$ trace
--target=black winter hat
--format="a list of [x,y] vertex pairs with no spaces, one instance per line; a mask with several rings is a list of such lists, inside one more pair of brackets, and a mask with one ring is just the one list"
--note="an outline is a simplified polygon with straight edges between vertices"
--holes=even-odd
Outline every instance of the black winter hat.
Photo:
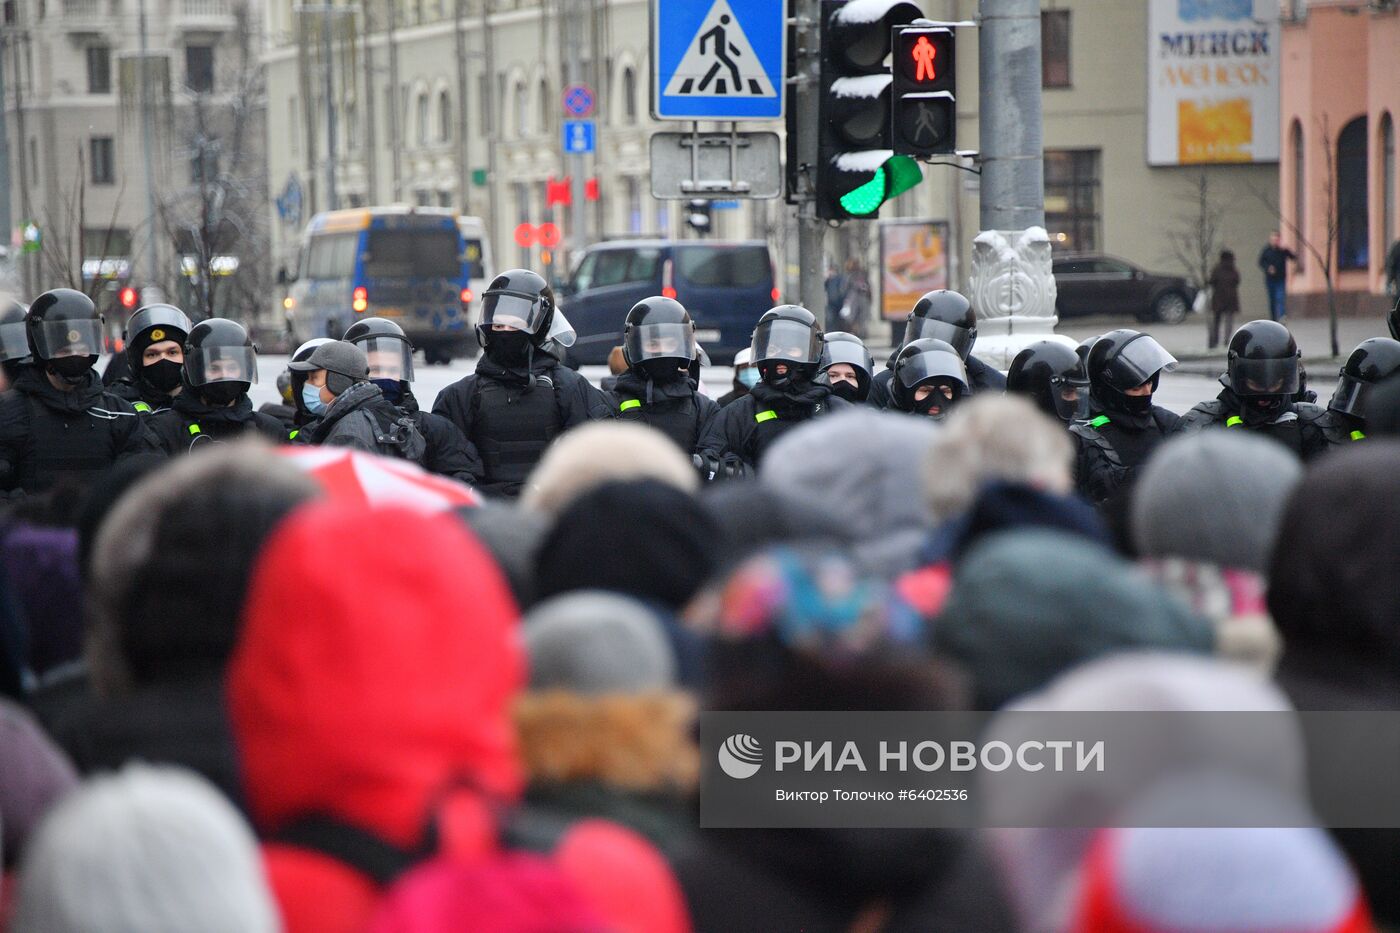
[[580,589],[604,589],[659,603],[672,611],[682,608],[718,567],[720,530],[693,496],[655,480],[606,483],[578,497],[562,514],[542,540],[535,561],[536,596],[541,599]]

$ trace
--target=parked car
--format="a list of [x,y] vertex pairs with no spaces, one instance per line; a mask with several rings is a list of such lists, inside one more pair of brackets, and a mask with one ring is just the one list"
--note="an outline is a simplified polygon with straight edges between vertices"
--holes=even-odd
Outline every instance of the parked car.
[[559,290],[561,306],[578,336],[568,355],[570,364],[605,364],[610,349],[620,344],[626,314],[638,300],[658,295],[676,298],[688,309],[696,325],[697,339],[715,363],[728,363],[738,351],[748,346],[758,317],[779,300],[771,257],[765,241],[633,240],[597,243],[586,250],[568,281]]
[[1141,322],[1155,321],[1167,324],[1181,323],[1191,311],[1198,290],[1183,277],[1149,272],[1127,261],[1106,255],[1068,254],[1053,256],[1052,267],[1058,293],[1056,303],[1057,314],[1062,318],[1091,315],[1131,315]]

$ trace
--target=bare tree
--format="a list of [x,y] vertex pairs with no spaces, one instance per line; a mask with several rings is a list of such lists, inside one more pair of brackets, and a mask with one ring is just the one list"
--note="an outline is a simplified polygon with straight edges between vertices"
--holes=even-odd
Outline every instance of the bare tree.
[[1217,195],[1212,192],[1208,172],[1202,171],[1189,184],[1191,209],[1179,215],[1178,224],[1166,234],[1173,256],[1196,288],[1202,290],[1207,287],[1211,269],[1221,249],[1221,230],[1230,205],[1220,201]]
[[1331,356],[1340,357],[1335,282],[1336,249],[1340,226],[1337,198],[1335,139],[1325,114],[1317,122],[1317,133],[1324,171],[1321,184],[1324,197],[1323,235],[1320,243],[1312,240],[1303,229],[1282,214],[1274,197],[1268,192],[1252,189],[1255,196],[1279,218],[1281,226],[1289,232],[1300,249],[1306,251],[1317,262],[1323,273],[1328,311]]
[[[84,292],[95,301],[110,279],[117,277],[108,264],[125,255],[125,250],[119,251],[116,221],[119,213],[124,187],[118,189],[111,216],[101,230],[89,230],[87,218],[87,168],[83,146],[78,143],[75,179],[70,188],[59,184],[58,195],[59,208],[56,214],[45,210],[42,228],[45,232],[41,247],[40,258],[45,279],[58,287],[65,287]],[[95,263],[92,276],[84,276],[84,266],[89,260]],[[90,243],[88,238],[90,232],[97,234]],[[89,247],[95,244],[95,248],[89,253]]]

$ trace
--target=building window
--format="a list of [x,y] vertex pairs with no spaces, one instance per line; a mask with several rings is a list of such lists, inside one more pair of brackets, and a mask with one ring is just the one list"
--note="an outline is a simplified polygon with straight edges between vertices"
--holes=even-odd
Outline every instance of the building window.
[[638,178],[634,176],[628,176],[625,180],[625,189],[628,224],[627,229],[630,234],[640,234],[643,229],[643,225],[641,201],[641,186]]
[[288,98],[287,111],[290,152],[294,155],[300,154],[301,123],[301,116],[299,112],[299,98],[295,94]]
[[430,118],[429,100],[426,92],[422,92],[416,97],[415,110],[415,116],[417,123],[417,138],[419,147],[426,147],[430,137],[429,117]]
[[626,125],[636,125],[638,118],[638,110],[636,72],[631,66],[624,69],[622,76],[622,89],[624,116]]
[[1044,156],[1045,218],[1053,246],[1067,250],[1092,251],[1100,249],[1101,206],[1100,149],[1080,150],[1046,150]]
[[207,145],[195,150],[190,156],[190,175],[189,179],[191,184],[203,184],[214,181],[219,176],[219,157],[218,146],[216,142],[210,141]]
[[129,230],[122,228],[103,228],[83,228],[82,233],[82,241],[83,255],[85,259],[105,259],[131,256],[131,236]]
[[90,142],[90,154],[91,183],[95,185],[110,185],[115,183],[114,146],[114,141],[111,136],[104,137],[91,137]]
[[357,107],[355,101],[346,101],[344,123],[345,127],[346,149],[353,152],[359,149],[359,124]]
[[438,192],[438,206],[444,208],[448,208],[452,207],[452,200],[453,202],[452,191],[443,189]]
[[[1305,142],[1301,123],[1295,119],[1292,124],[1290,135],[1291,139],[1291,151],[1293,179],[1293,216],[1292,225],[1298,237],[1306,236],[1305,215],[1306,203],[1305,168]],[[1298,250],[1297,266],[1300,271],[1304,260],[1305,250]]]
[[541,134],[547,134],[549,129],[549,120],[553,107],[553,102],[548,82],[542,79],[538,85],[538,127]]
[[189,90],[195,93],[208,93],[214,90],[214,48],[208,45],[190,45],[185,47],[186,71],[186,84]]
[[1071,14],[1069,10],[1046,10],[1041,12],[1042,44],[1042,87],[1047,88],[1067,88],[1071,86],[1070,56],[1071,52]]
[[453,117],[450,96],[446,90],[441,90],[438,96],[438,140],[442,143],[449,143],[453,137]]
[[529,124],[528,119],[528,92],[526,86],[523,82],[517,82],[513,89],[514,129],[517,137],[526,135]]
[[1382,114],[1380,139],[1381,149],[1381,206],[1383,247],[1388,251],[1391,244],[1397,239],[1396,220],[1396,184],[1397,178],[1396,147],[1393,121],[1390,112]]
[[88,94],[110,94],[112,89],[111,76],[111,50],[109,46],[103,45],[87,46],[86,54]]
[[1337,251],[1337,262],[1339,270],[1366,269],[1369,264],[1369,208],[1368,199],[1366,118],[1362,116],[1353,120],[1343,128],[1337,139],[1337,156],[1336,203],[1338,228]]
[[415,202],[417,206],[424,207],[432,206],[433,194],[429,189],[417,189],[415,192]]

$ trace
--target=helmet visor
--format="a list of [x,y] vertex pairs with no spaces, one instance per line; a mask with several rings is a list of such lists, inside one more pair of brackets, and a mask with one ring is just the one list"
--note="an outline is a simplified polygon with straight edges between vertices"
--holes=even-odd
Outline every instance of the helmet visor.
[[633,363],[653,359],[671,359],[694,360],[696,352],[693,328],[690,324],[674,323],[643,324],[633,327],[628,334],[628,356]]
[[814,364],[819,363],[821,351],[819,338],[812,327],[799,321],[783,319],[761,322],[755,330],[752,343],[753,357],[754,362],[784,362]]
[[405,340],[391,336],[372,336],[355,342],[358,347],[366,354],[369,366],[369,378],[374,379],[391,379],[408,382],[413,382],[413,360],[411,347]]
[[571,347],[575,344],[577,337],[576,332],[561,310],[556,308],[552,317],[549,330],[545,340],[552,341],[562,347],[567,348]]
[[943,340],[953,346],[961,358],[966,359],[972,345],[972,334],[969,329],[939,320],[919,317],[914,317],[908,321],[904,340],[906,344],[918,339],[931,338]]
[[1089,391],[1087,383],[1062,377],[1055,377],[1050,380],[1050,392],[1058,417],[1067,422],[1087,420],[1089,414]]
[[537,333],[542,326],[547,306],[539,298],[522,292],[489,291],[483,297],[481,323],[486,326],[497,325],[507,326],[531,334]]
[[0,360],[14,360],[23,358],[30,354],[24,321],[18,321],[12,323],[0,324]]
[[1147,335],[1139,335],[1128,342],[1109,362],[1105,370],[1105,380],[1115,388],[1125,391],[1151,381],[1160,372],[1172,372],[1179,362],[1154,339]]
[[1336,389],[1328,405],[1329,409],[1364,419],[1367,400],[1372,384],[1358,380],[1344,372],[1340,378]]
[[1296,395],[1300,384],[1299,364],[1296,356],[1285,359],[1234,359],[1230,364],[1231,389],[1238,395],[1247,396]]
[[827,341],[824,346],[821,367],[823,371],[836,364],[847,364],[862,372],[868,377],[872,374],[873,364],[869,351],[862,345],[849,340]]
[[38,356],[44,359],[51,359],[67,356],[99,355],[103,346],[103,336],[101,322],[94,319],[40,321],[35,331],[35,350]]
[[256,353],[250,346],[212,346],[194,349],[187,354],[184,363],[189,384],[199,386],[222,382],[232,382],[257,383]]
[[945,350],[929,350],[906,357],[896,365],[896,375],[904,389],[912,389],[925,382],[937,378],[951,379],[961,384],[965,391],[967,387],[967,378],[965,368],[960,357]]

